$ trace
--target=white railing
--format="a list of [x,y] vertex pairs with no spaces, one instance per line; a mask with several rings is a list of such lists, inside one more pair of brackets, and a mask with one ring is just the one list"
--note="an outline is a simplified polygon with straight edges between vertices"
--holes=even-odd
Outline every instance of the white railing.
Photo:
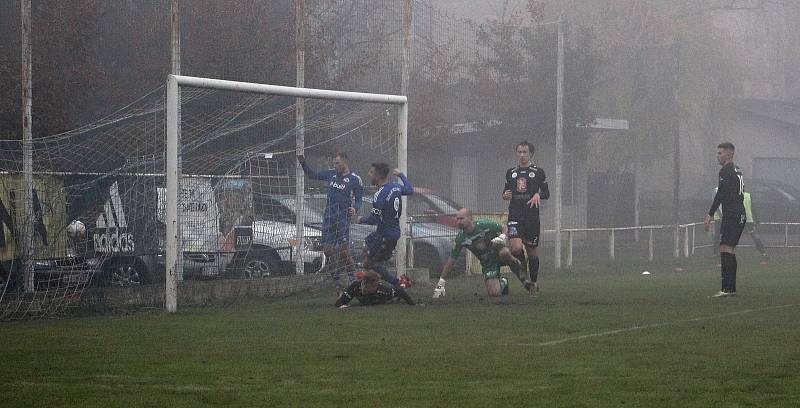
[[[636,231],[636,242],[639,242],[639,232],[647,231],[647,242],[648,260],[653,262],[655,253],[655,245],[654,232],[660,230],[673,230],[673,244],[672,253],[675,258],[683,257],[688,258],[695,254],[696,250],[703,248],[709,248],[716,245],[712,240],[700,240],[708,243],[698,242],[697,227],[703,228],[703,222],[696,222],[676,225],[649,225],[630,227],[610,227],[576,228],[563,229],[562,233],[567,233],[566,267],[572,267],[574,258],[575,238],[577,233],[608,232],[608,259],[615,261],[617,256],[617,236],[619,232],[628,231]],[[768,248],[800,248],[800,244],[792,244],[790,240],[790,227],[797,227],[796,233],[800,238],[800,222],[764,222],[757,225],[762,226],[783,226],[783,243],[764,246]],[[467,261],[467,274],[470,274],[474,262],[471,252],[466,251]],[[432,235],[424,237],[415,237],[411,234],[410,240],[441,237],[453,237],[453,235],[444,233],[439,235]],[[413,244],[409,244],[409,255],[411,266],[413,268]],[[556,230],[542,230],[543,234],[554,235]],[[712,237],[716,223],[713,223],[710,230]],[[752,247],[753,245],[741,244],[737,247]]]
[[[790,243],[790,227],[798,227],[798,231],[797,234],[800,235],[800,222],[759,222],[758,226],[783,226],[783,242],[780,244],[764,245],[765,248],[800,248],[800,245]],[[691,249],[691,253],[694,254],[696,248],[706,248],[717,245],[714,242],[706,244],[697,245],[694,238],[694,231],[693,233]],[[751,247],[754,245],[743,245],[741,244],[736,247]],[[763,235],[763,230],[758,233]],[[714,225],[712,225],[712,233],[713,231]],[[703,223],[697,223],[698,226]]]
[[[648,231],[648,260],[652,261],[654,257],[654,230],[675,230],[673,252],[675,258],[683,256],[687,258],[694,254],[697,249],[711,247],[715,243],[703,244],[697,244],[697,226],[703,227],[703,222],[685,224],[674,225],[653,225],[630,227],[580,228],[574,228],[561,230],[567,234],[567,256],[566,265],[569,267],[573,265],[574,237],[576,233],[599,232],[608,232],[608,252],[610,261],[616,260],[616,233],[622,231]],[[800,227],[800,222],[766,222],[757,224],[762,226],[766,225],[783,226],[784,239],[782,245],[766,245],[770,248],[800,248],[800,245],[790,244],[790,227]],[[543,230],[547,234],[554,234],[555,230]],[[753,245],[739,245],[739,247],[750,247]]]
[[[623,231],[647,231],[648,235],[648,260],[652,261],[654,258],[655,247],[653,234],[655,230],[661,230],[676,229],[676,225],[648,225],[647,226],[621,227],[572,228],[561,230],[567,234],[567,258],[566,263],[567,267],[573,266],[574,240],[575,233],[599,232],[608,232],[608,248],[609,260],[616,260],[616,233]],[[674,242],[675,242],[674,253],[676,258],[680,256],[681,243],[679,231],[684,230],[683,248],[684,256],[689,257],[688,234],[689,228],[702,223],[695,223],[693,224],[682,224],[677,226]],[[544,233],[554,233],[554,230],[545,230]]]

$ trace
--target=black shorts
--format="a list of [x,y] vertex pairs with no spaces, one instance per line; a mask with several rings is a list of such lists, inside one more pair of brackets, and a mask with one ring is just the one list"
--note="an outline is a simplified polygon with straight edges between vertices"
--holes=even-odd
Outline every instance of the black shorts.
[[522,221],[517,221],[509,220],[507,224],[508,230],[508,238],[513,239],[517,238],[522,240],[525,245],[528,246],[539,247],[540,225],[539,217],[533,217]]
[[746,222],[746,218],[744,214],[737,216],[723,216],[721,221],[720,232],[721,235],[720,244],[734,247],[737,245],[744,230]]

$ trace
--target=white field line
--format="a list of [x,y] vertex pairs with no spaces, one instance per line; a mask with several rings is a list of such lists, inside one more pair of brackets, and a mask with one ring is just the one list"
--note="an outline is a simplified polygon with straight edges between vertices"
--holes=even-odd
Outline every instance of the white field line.
[[564,343],[599,337],[609,336],[634,331],[690,323],[719,319],[734,316],[793,307],[800,306],[800,304],[789,304],[753,309],[748,309],[710,316],[700,317],[689,319],[635,326],[583,335],[565,338],[544,342],[532,344],[517,344],[520,346],[550,346],[559,345]]
[[[610,336],[635,331],[698,322],[720,319],[735,316],[767,311],[789,308],[800,306],[800,303],[779,305],[753,309],[748,309],[715,315],[699,317],[688,319],[634,326],[623,328],[610,330],[538,343],[470,343],[462,345],[472,347],[484,347],[489,346],[512,347],[543,347],[559,345],[565,343],[600,337]],[[380,345],[380,343],[373,343],[361,341],[341,341],[333,340],[329,341],[301,340],[296,341],[284,341],[272,342],[272,344],[300,344],[313,345],[317,344],[351,346]],[[382,343],[387,346],[395,347],[398,345],[390,339]],[[228,343],[232,339],[223,339]]]

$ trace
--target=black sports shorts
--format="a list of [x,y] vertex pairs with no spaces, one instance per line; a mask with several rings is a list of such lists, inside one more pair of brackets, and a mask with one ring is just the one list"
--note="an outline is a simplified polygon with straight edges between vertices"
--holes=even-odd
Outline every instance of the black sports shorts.
[[746,222],[746,216],[743,214],[739,215],[727,216],[723,215],[721,222],[720,231],[721,235],[720,244],[734,247],[737,245],[744,230]]
[[521,239],[526,246],[538,247],[540,234],[540,222],[538,217],[531,217],[523,221],[519,221],[509,220],[507,224],[508,230],[508,238],[511,239],[517,238]]

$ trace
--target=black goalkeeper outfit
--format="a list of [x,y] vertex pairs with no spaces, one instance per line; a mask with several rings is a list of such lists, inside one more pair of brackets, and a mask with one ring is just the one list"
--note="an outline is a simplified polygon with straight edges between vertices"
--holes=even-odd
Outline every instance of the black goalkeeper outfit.
[[337,300],[335,306],[340,306],[348,304],[354,298],[358,300],[361,305],[379,305],[384,304],[396,298],[400,298],[410,305],[414,305],[415,303],[403,288],[382,282],[379,283],[374,291],[370,293],[365,292],[363,285],[363,281],[355,281],[349,287],[345,289]]

